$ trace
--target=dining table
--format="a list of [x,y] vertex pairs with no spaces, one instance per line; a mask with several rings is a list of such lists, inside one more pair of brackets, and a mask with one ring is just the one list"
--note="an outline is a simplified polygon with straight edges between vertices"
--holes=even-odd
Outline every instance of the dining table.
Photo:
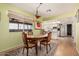
[[37,41],[36,42],[36,55],[38,55],[38,51],[40,44],[41,41],[47,38],[47,34],[43,35],[27,35],[27,38],[30,39]]

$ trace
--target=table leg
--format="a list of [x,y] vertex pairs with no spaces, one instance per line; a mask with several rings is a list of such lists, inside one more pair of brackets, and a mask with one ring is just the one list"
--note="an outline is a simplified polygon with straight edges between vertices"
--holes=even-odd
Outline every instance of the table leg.
[[37,43],[36,46],[36,55],[38,55],[38,54]]
[[38,48],[40,42],[38,41],[40,40],[37,40],[36,47],[36,54],[38,57],[38,50],[39,46]]

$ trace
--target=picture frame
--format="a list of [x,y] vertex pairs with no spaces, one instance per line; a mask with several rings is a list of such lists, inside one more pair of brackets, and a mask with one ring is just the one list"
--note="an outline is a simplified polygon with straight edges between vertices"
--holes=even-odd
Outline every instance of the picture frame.
[[42,29],[42,25],[41,22],[35,22],[35,29]]

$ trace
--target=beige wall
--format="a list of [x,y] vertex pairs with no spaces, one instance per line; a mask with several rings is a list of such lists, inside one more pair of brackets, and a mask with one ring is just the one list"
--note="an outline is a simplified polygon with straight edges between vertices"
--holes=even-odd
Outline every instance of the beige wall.
[[76,46],[79,53],[79,23],[76,23]]

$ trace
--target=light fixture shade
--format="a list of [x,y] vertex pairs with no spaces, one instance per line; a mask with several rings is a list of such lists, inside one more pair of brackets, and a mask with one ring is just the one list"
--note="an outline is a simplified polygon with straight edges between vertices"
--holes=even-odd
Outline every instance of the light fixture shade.
[[35,16],[37,19],[41,17],[42,16],[38,16],[38,11],[39,7],[43,4],[41,2],[36,9],[36,15]]
[[42,16],[35,15],[35,16],[37,19],[41,17]]

